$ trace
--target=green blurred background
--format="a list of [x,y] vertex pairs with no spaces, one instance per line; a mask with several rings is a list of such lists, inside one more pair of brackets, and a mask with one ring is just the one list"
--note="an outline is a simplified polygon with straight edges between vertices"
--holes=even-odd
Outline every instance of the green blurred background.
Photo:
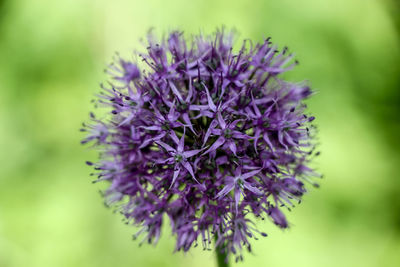
[[259,41],[268,36],[281,47],[285,45],[295,52],[301,64],[286,77],[295,81],[307,79],[318,93],[307,103],[317,118],[321,155],[315,164],[325,176],[320,189],[311,189],[303,203],[288,215],[292,227],[286,231],[279,230],[269,222],[261,222],[257,225],[270,236],[253,243],[254,255],[246,254],[245,261],[237,266],[333,266],[400,266],[400,80],[399,9],[395,1],[357,0],[194,1],[50,0],[0,0],[0,267],[127,266],[214,266],[213,253],[194,249],[187,254],[173,253],[174,241],[167,227],[157,247],[145,245],[140,248],[130,237],[137,230],[122,224],[121,216],[104,207],[99,192],[101,186],[91,184],[90,169],[83,162],[95,158],[95,152],[80,146],[79,142],[83,136],[78,130],[92,108],[90,101],[99,89],[98,83],[106,79],[103,69],[117,50],[130,59],[133,49],[140,48],[139,40],[151,26],[160,34],[178,28],[188,33],[213,32],[217,26],[235,27],[240,33],[239,38],[250,38]]

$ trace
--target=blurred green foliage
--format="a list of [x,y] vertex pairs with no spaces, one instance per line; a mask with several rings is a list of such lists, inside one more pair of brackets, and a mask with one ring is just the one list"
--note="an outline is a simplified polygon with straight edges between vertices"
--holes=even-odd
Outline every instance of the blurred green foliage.
[[281,47],[286,45],[295,53],[301,64],[286,77],[292,80],[308,79],[317,93],[308,103],[311,111],[317,118],[321,155],[315,165],[325,176],[320,190],[312,189],[301,205],[288,215],[292,227],[287,231],[279,230],[269,222],[257,223],[269,236],[253,243],[254,255],[245,254],[245,262],[238,266],[363,266],[400,266],[400,177],[398,170],[400,159],[400,70],[399,9],[396,1],[361,0],[243,1],[186,1],[60,0],[0,0],[0,267],[28,266],[33,267],[62,266],[214,266],[214,254],[196,249],[187,254],[173,253],[174,243],[167,224],[159,245],[138,247],[138,241],[131,241],[131,234],[137,230],[122,223],[121,216],[104,207],[99,192],[101,186],[91,184],[90,170],[83,161],[96,158],[95,152],[79,146],[82,135],[78,130],[92,108],[90,101],[99,89],[98,83],[107,79],[102,70],[117,51],[130,58],[134,49],[142,49],[139,40],[153,26],[159,34],[175,29],[182,29],[187,33],[210,32],[219,26],[235,27],[242,37],[259,41],[268,36]]

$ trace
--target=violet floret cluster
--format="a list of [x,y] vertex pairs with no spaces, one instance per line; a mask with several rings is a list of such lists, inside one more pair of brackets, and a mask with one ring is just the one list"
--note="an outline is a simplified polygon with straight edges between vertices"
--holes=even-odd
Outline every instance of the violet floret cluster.
[[109,114],[99,118],[91,113],[91,122],[85,124],[82,130],[89,133],[82,143],[91,143],[100,150],[100,159],[97,163],[87,162],[96,169],[97,181],[109,181],[109,187],[104,193],[107,204],[114,205],[123,215],[127,222],[140,226],[140,230],[134,237],[143,236],[143,240],[153,244],[159,240],[163,222],[168,217],[176,240],[176,250],[186,251],[200,243],[206,250],[214,246],[226,254],[235,254],[237,260],[241,260],[243,247],[251,251],[250,239],[266,235],[255,228],[255,220],[267,218],[282,229],[289,226],[283,211],[289,209],[299,202],[306,191],[305,184],[316,185],[311,178],[320,176],[308,165],[315,155],[313,117],[306,114],[304,100],[313,93],[306,84],[288,82],[280,78],[280,74],[293,68],[297,63],[285,47],[281,52],[267,39],[262,43],[253,45],[250,41],[244,41],[242,47],[235,52],[232,42],[234,34],[221,30],[210,36],[198,35],[187,42],[182,32],[173,32],[166,39],[158,41],[149,34],[147,53],[138,54],[142,61],[141,65],[118,57],[107,71],[112,78],[108,86],[103,85],[97,100],[98,104],[108,107]]

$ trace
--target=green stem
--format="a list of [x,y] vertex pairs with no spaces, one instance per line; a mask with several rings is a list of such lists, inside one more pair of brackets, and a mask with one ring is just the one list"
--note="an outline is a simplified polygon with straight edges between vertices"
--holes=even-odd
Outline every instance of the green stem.
[[216,248],[217,265],[219,267],[229,267],[229,264],[228,259],[226,253],[223,252],[222,253],[220,248]]

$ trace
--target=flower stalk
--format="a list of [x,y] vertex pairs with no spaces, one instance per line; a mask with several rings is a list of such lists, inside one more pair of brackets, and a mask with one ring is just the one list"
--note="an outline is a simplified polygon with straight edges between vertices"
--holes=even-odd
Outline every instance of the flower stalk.
[[216,248],[216,252],[217,264],[218,267],[229,267],[228,257],[226,253],[222,251],[218,248]]

